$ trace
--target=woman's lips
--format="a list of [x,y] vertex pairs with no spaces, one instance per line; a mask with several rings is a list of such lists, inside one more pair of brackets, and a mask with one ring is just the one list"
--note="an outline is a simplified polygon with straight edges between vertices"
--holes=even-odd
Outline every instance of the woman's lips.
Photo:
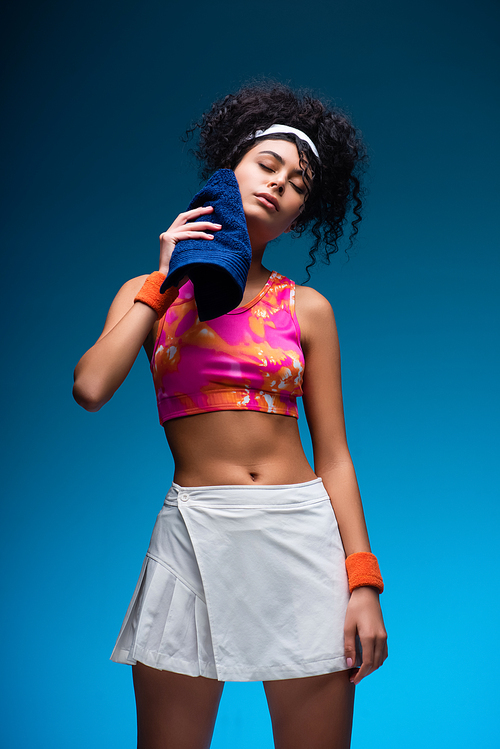
[[276,199],[271,196],[264,194],[257,194],[256,197],[264,206],[277,212],[279,209]]

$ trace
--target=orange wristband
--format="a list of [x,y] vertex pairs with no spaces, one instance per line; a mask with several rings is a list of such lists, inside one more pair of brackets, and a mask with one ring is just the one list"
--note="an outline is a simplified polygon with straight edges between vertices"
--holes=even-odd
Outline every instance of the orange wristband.
[[346,559],[346,567],[349,584],[349,588],[350,594],[356,588],[365,586],[376,587],[381,594],[384,589],[383,581],[376,556],[369,552],[359,552],[349,555]]
[[174,286],[170,287],[164,294],[160,294],[160,288],[166,277],[163,273],[156,271],[148,276],[135,298],[134,302],[138,301],[143,303],[155,310],[159,319],[164,315],[166,311],[176,299],[179,293],[178,288]]

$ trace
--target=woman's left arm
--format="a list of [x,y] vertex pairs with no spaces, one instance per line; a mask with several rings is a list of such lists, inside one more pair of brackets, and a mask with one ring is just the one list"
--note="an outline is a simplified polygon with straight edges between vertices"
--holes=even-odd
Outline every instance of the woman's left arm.
[[[341,387],[340,355],[337,331],[333,311],[330,304],[321,294],[307,287],[297,287],[296,292],[297,299],[296,310],[301,332],[301,343],[305,358],[305,364],[303,388],[305,410],[313,446],[315,474],[321,478],[330,497],[337,520],[346,556],[356,552],[371,552],[370,545],[357,481],[346,438]],[[358,634],[362,648],[362,665],[351,680],[357,684],[367,675],[381,666],[387,655],[387,636],[380,607],[378,590],[371,587],[359,587],[352,592],[347,610],[345,624],[345,655],[355,663],[356,656],[355,639]]]

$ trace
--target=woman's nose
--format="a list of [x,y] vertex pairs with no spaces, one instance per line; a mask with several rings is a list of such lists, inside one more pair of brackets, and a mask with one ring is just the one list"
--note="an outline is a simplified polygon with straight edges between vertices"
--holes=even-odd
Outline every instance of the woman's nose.
[[277,188],[280,195],[282,195],[284,190],[284,180],[278,176],[277,175],[273,175],[269,182],[269,186]]

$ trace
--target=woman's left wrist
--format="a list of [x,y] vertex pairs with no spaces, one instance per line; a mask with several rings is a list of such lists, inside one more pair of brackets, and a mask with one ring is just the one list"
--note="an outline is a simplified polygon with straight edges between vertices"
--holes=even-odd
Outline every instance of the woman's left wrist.
[[380,594],[380,590],[376,587],[367,585],[362,585],[364,586],[359,586],[353,589],[350,596],[355,596],[360,597],[358,596],[366,594],[362,591],[370,591],[374,594],[379,598]]
[[347,556],[346,561],[346,569],[348,580],[350,593],[352,594],[354,590],[363,587],[371,587],[376,589],[381,593],[384,589],[383,581],[376,556],[370,552],[355,552]]

